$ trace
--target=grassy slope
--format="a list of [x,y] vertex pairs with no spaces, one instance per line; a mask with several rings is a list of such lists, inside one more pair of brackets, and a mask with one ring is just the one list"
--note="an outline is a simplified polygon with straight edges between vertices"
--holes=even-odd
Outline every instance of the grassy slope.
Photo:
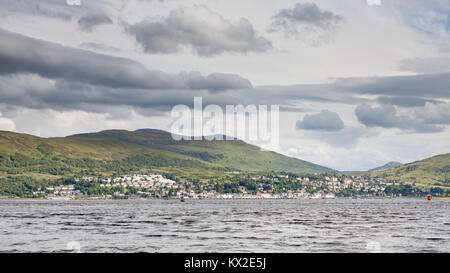
[[111,139],[71,138],[41,138],[25,134],[21,134],[9,132],[0,131],[0,154],[5,155],[11,155],[18,153],[35,158],[38,158],[50,155],[71,158],[88,158],[96,160],[120,160],[135,155],[160,154],[172,158],[178,158],[191,160],[191,158],[171,152],[163,152],[159,150],[148,147],[143,147],[137,144],[124,142]]
[[439,155],[423,160],[405,164],[395,168],[370,172],[369,174],[373,176],[388,177],[393,179],[397,179],[406,183],[414,183],[418,186],[429,186],[433,185],[450,187],[450,154],[442,154],[444,155]]
[[[195,162],[199,167],[206,168],[217,167],[217,165],[212,163],[206,162],[187,156],[168,151],[163,151],[146,147],[136,144],[110,139],[76,138],[41,138],[25,134],[21,134],[3,131],[0,131],[0,157],[4,158],[9,158],[9,156],[21,155],[31,159],[39,160],[43,159],[47,162],[42,164],[37,164],[38,167],[47,166],[45,167],[58,166],[67,166],[76,170],[80,170],[61,161],[65,159],[90,159],[98,161],[111,161],[122,160],[136,156],[140,156],[150,158],[163,158],[178,163],[183,164],[183,162]],[[33,172],[30,176],[49,178],[45,173],[39,173]],[[5,176],[5,173],[0,172],[0,176]],[[31,174],[26,172],[27,175]]]
[[146,146],[162,150],[175,152],[218,164],[232,168],[256,171],[260,170],[264,171],[269,170],[277,171],[302,172],[333,172],[333,170],[311,163],[301,160],[289,157],[273,152],[265,151],[261,151],[259,147],[240,141],[174,141],[169,133],[144,132],[133,132],[122,130],[109,130],[96,133],[76,135],[76,137],[101,138],[114,139]]

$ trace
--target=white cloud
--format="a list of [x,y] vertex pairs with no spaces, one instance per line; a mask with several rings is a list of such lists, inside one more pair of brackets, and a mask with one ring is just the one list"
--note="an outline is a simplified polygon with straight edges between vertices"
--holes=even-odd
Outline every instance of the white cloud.
[[417,118],[422,120],[427,123],[431,124],[435,124],[450,125],[450,103],[442,103],[436,104],[430,103],[426,103],[425,107],[424,108],[420,108],[415,111],[415,115]]
[[10,119],[2,117],[2,115],[0,112],[0,132],[1,130],[6,131],[16,131],[16,127],[14,122]]

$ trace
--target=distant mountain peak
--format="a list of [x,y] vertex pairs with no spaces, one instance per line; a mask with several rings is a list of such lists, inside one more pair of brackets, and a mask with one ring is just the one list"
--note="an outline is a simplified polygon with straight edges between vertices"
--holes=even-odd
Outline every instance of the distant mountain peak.
[[388,169],[397,167],[403,165],[402,163],[395,161],[391,161],[385,164],[385,165],[368,170],[369,171],[385,170]]

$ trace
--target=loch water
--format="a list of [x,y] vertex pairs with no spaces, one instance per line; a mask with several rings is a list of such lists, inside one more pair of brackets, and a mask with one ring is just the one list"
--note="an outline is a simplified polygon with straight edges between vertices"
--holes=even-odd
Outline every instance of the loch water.
[[450,252],[450,199],[435,199],[431,201],[418,198],[386,199],[268,200],[189,200],[182,202],[175,200],[114,200],[82,201],[16,201],[0,200],[0,252],[265,252]]

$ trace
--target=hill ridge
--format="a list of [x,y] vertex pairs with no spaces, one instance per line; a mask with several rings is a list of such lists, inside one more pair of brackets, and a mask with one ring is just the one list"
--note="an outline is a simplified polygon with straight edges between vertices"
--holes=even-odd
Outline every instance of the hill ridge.
[[[244,160],[235,164],[225,160],[220,160],[221,154],[228,148],[237,148],[246,149],[254,155],[257,154],[264,159],[269,160],[270,155],[276,158],[279,164],[279,167],[270,168],[270,162],[266,162],[266,166],[261,166],[260,170],[288,171],[301,172],[336,172],[335,170],[296,158],[289,157],[273,151],[261,151],[260,147],[245,142],[241,140],[228,140],[226,139],[218,141],[200,140],[181,140],[179,141],[172,139],[171,134],[167,132],[164,134],[159,131],[154,133],[153,129],[143,129],[147,131],[107,130],[94,133],[78,134],[68,137],[79,137],[102,138],[114,139],[139,144],[157,149],[168,150],[173,152],[195,157],[209,162],[216,161],[221,161],[217,163],[225,164],[228,167],[239,169],[243,166],[250,165]],[[289,167],[283,169],[281,160],[289,161]],[[252,167],[248,170],[258,170],[257,162],[253,162]],[[242,153],[244,159],[249,154]]]
[[[210,141],[204,140],[190,141],[184,140],[174,141],[169,133],[157,129],[144,132],[115,129],[91,133],[75,134],[67,137],[45,138],[30,135],[11,132],[0,132],[0,154],[6,162],[9,156],[20,155],[29,161],[54,158],[56,165],[69,169],[72,168],[63,162],[71,160],[77,160],[86,159],[103,161],[136,159],[138,157],[149,158],[152,164],[157,164],[157,158],[170,165],[165,166],[175,168],[192,165],[205,169],[217,168],[250,171],[282,171],[298,173],[332,173],[337,171],[299,159],[293,158],[271,151],[263,151],[257,146],[240,141],[225,140],[221,141]],[[45,164],[51,163],[44,160]],[[140,161],[146,161],[141,158]]]

